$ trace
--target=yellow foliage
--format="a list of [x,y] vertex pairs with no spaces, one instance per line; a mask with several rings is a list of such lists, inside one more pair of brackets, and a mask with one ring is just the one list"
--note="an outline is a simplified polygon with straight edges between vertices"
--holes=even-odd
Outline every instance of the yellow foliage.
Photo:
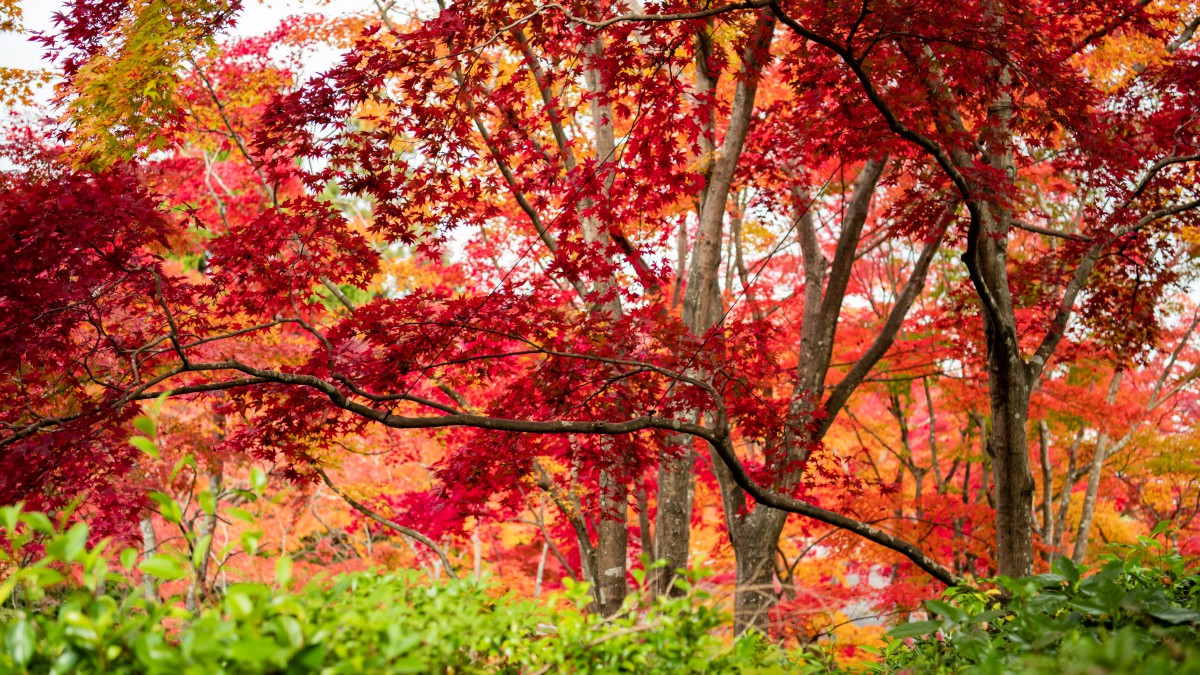
[[0,67],[0,105],[12,108],[33,105],[35,89],[40,85],[49,83],[53,77],[48,71],[40,70]]
[[0,33],[9,32],[19,32],[21,28],[22,11],[20,5],[20,0],[0,0]]
[[[1142,33],[1120,32],[1108,36],[1101,40],[1090,50],[1080,55],[1095,81],[1102,90],[1111,92],[1124,86],[1141,72],[1162,62],[1169,55],[1166,46],[1161,40],[1152,38]],[[1171,0],[1153,3],[1153,8],[1163,13],[1156,26],[1169,32],[1179,28],[1173,19],[1165,17],[1168,11],[1177,10],[1184,16],[1194,16],[1197,11],[1197,3]]]
[[93,57],[79,70],[74,81],[68,106],[68,115],[74,125],[73,139],[79,152],[77,160],[105,167],[120,159],[128,159],[144,148],[160,150],[166,142],[158,129],[180,110],[175,97],[180,84],[179,70],[200,54],[217,49],[211,27],[232,10],[229,0],[135,0],[111,39],[112,48]]

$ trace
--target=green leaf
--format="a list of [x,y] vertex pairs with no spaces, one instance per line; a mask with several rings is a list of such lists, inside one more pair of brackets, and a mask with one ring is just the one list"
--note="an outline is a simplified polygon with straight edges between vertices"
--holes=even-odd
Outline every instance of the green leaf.
[[243,549],[248,555],[253,556],[257,554],[258,544],[262,536],[262,532],[252,531],[247,531],[242,533],[241,538]]
[[134,436],[129,439],[130,444],[145,454],[156,459],[160,456],[159,450],[156,444],[149,438],[141,436]]
[[249,616],[253,611],[254,601],[243,589],[235,587],[230,589],[225,599],[225,603],[235,620]]
[[214,494],[209,491],[199,493],[198,497],[198,501],[204,513],[210,515],[214,514],[216,507],[216,499]]
[[151,405],[149,414],[153,418],[161,414],[161,412],[169,396],[168,392],[164,392],[154,400]]
[[23,667],[27,665],[33,657],[36,640],[33,625],[22,615],[18,620],[11,625],[5,635],[4,643],[5,649],[11,659],[19,666]]
[[6,531],[10,532],[15,529],[19,519],[23,503],[18,502],[17,504],[0,508],[0,523],[2,523]]
[[956,623],[960,623],[968,620],[968,614],[962,609],[945,602],[934,600],[928,600],[925,604],[930,611],[938,615],[943,616]]
[[276,566],[275,577],[277,585],[282,588],[287,586],[292,576],[293,561],[288,555],[281,555],[276,562]]
[[1052,566],[1052,571],[1065,577],[1070,584],[1074,585],[1080,580],[1082,571],[1079,566],[1075,564],[1071,558],[1062,556],[1056,558]]
[[129,570],[133,569],[136,559],[138,555],[138,551],[132,547],[128,547],[121,551],[119,558],[120,563],[124,569]]
[[1161,551],[1165,550],[1165,545],[1157,540],[1144,536],[1138,536],[1137,539],[1139,543],[1148,548],[1155,548]]
[[0,605],[7,601],[12,592],[15,588],[18,582],[22,579],[22,575],[19,573],[9,577],[2,582],[0,582]]
[[404,657],[396,660],[392,663],[392,671],[398,673],[420,673],[427,672],[426,664],[420,660],[412,657]]
[[79,653],[72,648],[68,647],[53,663],[50,670],[51,675],[56,675],[76,672],[76,667],[80,660]]
[[255,515],[243,509],[235,507],[231,507],[226,510],[226,513],[238,519],[250,524],[254,524],[258,521]]
[[30,567],[25,569],[25,574],[34,579],[36,584],[43,587],[58,584],[67,578],[59,571],[50,567]]
[[83,551],[87,542],[88,528],[85,523],[80,522],[75,524],[65,533],[57,537],[46,545],[46,552],[52,559],[63,562],[74,562]]
[[177,524],[182,521],[182,511],[179,505],[171,496],[161,492],[154,491],[149,493],[149,497],[159,505],[159,511],[161,516],[169,522]]
[[143,415],[134,419],[133,424],[135,428],[149,437],[154,437],[156,434],[156,422],[151,417]]
[[646,574],[645,570],[636,568],[630,570],[630,574],[634,579],[637,586],[640,587],[644,586],[644,582]]
[[888,634],[895,638],[913,637],[930,634],[941,628],[941,623],[937,621],[918,621],[902,624],[890,630]]
[[208,555],[212,539],[212,535],[204,535],[197,543],[193,551],[192,560],[193,568],[198,570],[204,558]]
[[162,554],[157,554],[147,559],[142,561],[138,566],[142,571],[153,576],[166,581],[181,579],[186,575],[183,567],[175,557]]
[[267,478],[265,473],[258,467],[252,467],[250,474],[250,478],[253,491],[257,493],[261,493],[267,485]]
[[1200,621],[1200,612],[1198,612],[1179,607],[1167,607],[1162,609],[1150,610],[1146,614],[1161,620],[1175,625]]
[[45,514],[38,512],[26,512],[19,515],[20,520],[26,524],[32,529],[43,534],[52,535],[54,532],[54,527],[50,520]]
[[185,466],[191,467],[193,471],[197,471],[197,469],[194,456],[190,453],[188,453],[181,458],[175,465],[172,470],[169,480],[173,481]]

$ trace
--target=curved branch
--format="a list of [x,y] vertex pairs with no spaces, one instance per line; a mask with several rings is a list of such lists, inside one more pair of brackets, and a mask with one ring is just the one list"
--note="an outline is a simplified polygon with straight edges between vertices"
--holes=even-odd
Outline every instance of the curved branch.
[[[210,363],[193,363],[190,368],[174,373],[235,370],[251,376],[255,384],[268,383],[309,387],[326,395],[335,406],[364,418],[398,429],[430,429],[452,427],[466,427],[518,433],[623,435],[653,429],[682,433],[703,439],[710,443],[731,473],[733,480],[749,495],[769,507],[806,516],[856,534],[905,556],[936,579],[948,585],[961,585],[963,580],[929,557],[916,546],[860,521],[766,489],[751,478],[737,457],[730,441],[722,401],[718,398],[715,402],[720,411],[716,416],[716,429],[694,423],[652,415],[646,415],[619,421],[564,420],[550,421],[523,420],[462,413],[428,417],[409,417],[375,409],[351,400],[332,383],[311,375],[280,372],[256,368],[234,360]],[[435,551],[440,551],[433,542],[419,533],[386,519],[341,493],[318,468],[326,483],[352,506],[378,522],[421,541]],[[67,417],[37,422],[1,441],[0,446],[30,435],[43,427],[65,424]],[[85,415],[77,412],[69,417],[74,419]],[[443,554],[443,562],[451,569]]]
[[449,576],[453,579],[458,578],[444,551],[428,537],[418,531],[401,525],[380,515],[373,510],[352,498],[340,490],[329,478],[322,468],[318,467],[316,469],[326,485],[336,494],[354,508],[373,520],[393,530],[418,541],[430,549],[438,556]]
[[765,489],[752,479],[738,459],[728,436],[710,437],[706,438],[729,470],[735,482],[758,502],[775,509],[806,516],[827,524],[844,529],[903,555],[927,573],[948,586],[964,585],[965,580],[928,556],[915,545],[856,519]]

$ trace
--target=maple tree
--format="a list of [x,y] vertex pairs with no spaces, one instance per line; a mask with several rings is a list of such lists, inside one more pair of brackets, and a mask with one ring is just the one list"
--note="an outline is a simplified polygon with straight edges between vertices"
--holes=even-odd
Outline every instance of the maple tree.
[[[188,521],[201,538],[215,536],[217,503],[234,509],[251,461],[270,462],[308,504],[324,489],[353,505],[345,536],[399,535],[416,544],[403,559],[454,574],[450,544],[472,532],[475,570],[485,544],[538,560],[538,589],[548,566],[590,582],[601,614],[620,610],[637,553],[665,561],[653,585],[664,594],[701,545],[733,554],[736,628],[766,628],[784,580],[782,613],[814,609],[795,589],[814,550],[832,552],[803,574],[869,576],[886,567],[896,583],[888,601],[906,606],[928,593],[926,573],[945,585],[992,573],[1024,577],[1061,552],[1070,525],[1076,562],[1084,560],[1102,492],[1192,528],[1196,495],[1192,463],[1162,461],[1151,473],[1104,470],[1125,453],[1162,457],[1191,436],[1196,324],[1182,318],[1193,271],[1200,72],[1192,45],[1196,9],[1185,3],[1113,2],[845,3],[749,1],[722,5],[480,2],[405,13],[393,3],[342,18],[294,17],[261,38],[229,39],[241,3],[217,0],[70,1],[43,42],[57,65],[59,120],[8,130],[0,198],[0,358],[3,364],[0,500],[53,510],[85,495],[97,531],[155,540],[145,488],[190,495],[196,482],[217,497]],[[187,473],[156,464],[124,442],[141,403],[165,396]],[[303,54],[328,43],[344,50],[339,63],[315,77],[303,74]],[[379,481],[356,454],[376,447],[405,478]],[[324,528],[314,508],[310,535],[347,557],[355,546]],[[535,526],[541,546],[503,542],[513,521]],[[199,565],[190,603],[213,579]]]

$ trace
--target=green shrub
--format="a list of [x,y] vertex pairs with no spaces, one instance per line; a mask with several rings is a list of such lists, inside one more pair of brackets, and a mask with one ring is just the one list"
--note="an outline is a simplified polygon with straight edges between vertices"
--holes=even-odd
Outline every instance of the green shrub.
[[1155,541],[1144,538],[1141,544],[1109,556],[1093,574],[1063,557],[1055,561],[1052,572],[1025,579],[999,579],[1000,585],[1012,598],[1002,603],[1000,592],[985,593],[971,589],[950,589],[941,600],[925,603],[932,619],[904,624],[892,630],[885,646],[877,651],[883,661],[871,670],[878,673],[1006,673],[1123,674],[1200,673],[1200,579],[1178,553],[1161,554]]
[[[757,673],[816,672],[819,666],[793,659],[753,635],[731,642],[713,634],[727,619],[685,580],[686,597],[656,600],[639,607],[639,596],[632,596],[621,614],[610,622],[582,610],[589,600],[586,585],[570,586],[567,607],[556,609],[507,596],[492,597],[486,584],[464,580],[430,583],[416,572],[348,574],[287,591],[290,564],[281,557],[276,584],[232,584],[215,603],[192,616],[175,597],[164,602],[144,597],[141,585],[129,582],[136,557],[131,549],[120,556],[120,569],[110,572],[103,544],[88,548],[86,525],[59,531],[45,516],[0,508],[10,548],[0,559],[10,565],[0,585],[0,673],[240,673]],[[185,563],[169,555],[161,554],[136,566],[159,579],[176,579],[187,573]],[[34,537],[41,545],[45,555],[17,565]]]

